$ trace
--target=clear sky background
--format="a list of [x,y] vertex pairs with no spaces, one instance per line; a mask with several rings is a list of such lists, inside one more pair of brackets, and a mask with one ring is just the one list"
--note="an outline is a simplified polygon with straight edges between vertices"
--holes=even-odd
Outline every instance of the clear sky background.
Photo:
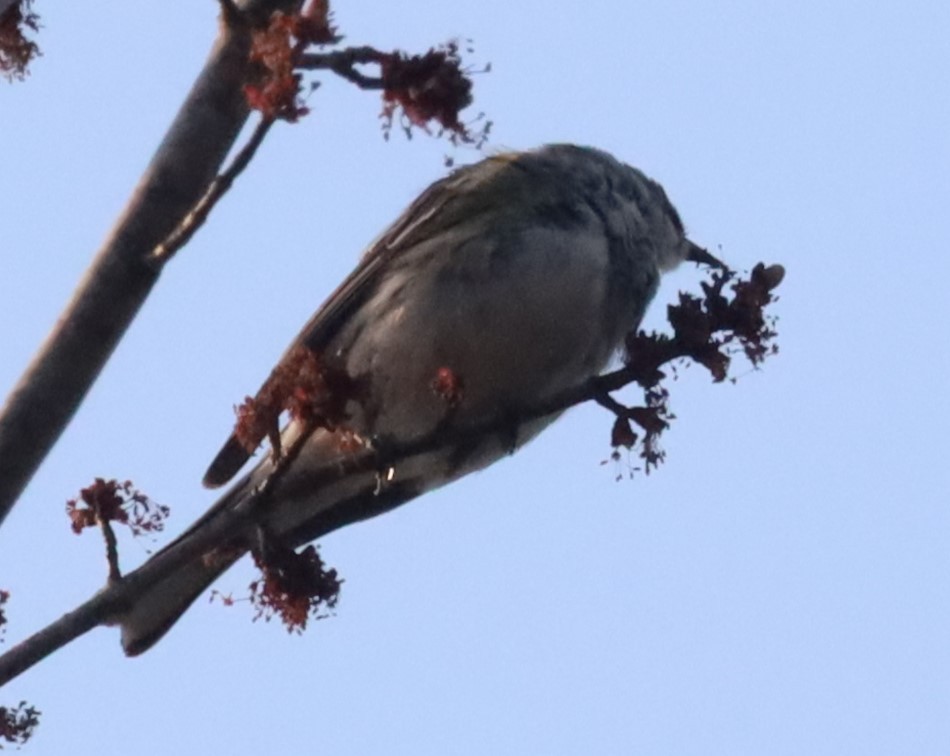
[[[351,1],[336,4],[336,20],[350,43],[419,51],[455,36],[475,39],[474,64],[493,64],[476,82],[477,106],[494,120],[493,147],[527,148],[555,140],[603,147],[662,181],[694,237],[740,269],[763,259],[788,267],[779,305],[781,355],[733,385],[713,385],[695,368],[673,385],[674,426],[664,439],[669,461],[654,475],[616,482],[608,457],[611,418],[594,405],[576,409],[515,457],[393,512],[325,538],[321,553],[347,580],[336,615],[297,637],[250,619],[250,609],[199,603],[160,645],[138,660],[123,658],[115,629],[96,629],[0,692],[0,705],[29,700],[45,715],[28,753],[37,754],[790,754],[950,754],[950,465],[947,460],[950,201],[950,6],[945,2],[694,2],[595,0],[455,3]],[[128,478],[174,511],[163,544],[214,501],[199,479],[232,424],[232,406],[256,388],[303,322],[356,261],[361,250],[426,185],[443,174],[444,141],[380,137],[378,97],[327,77],[303,123],[279,126],[208,225],[171,265],[78,415],[0,532],[0,586],[12,590],[6,646],[72,608],[103,584],[105,570],[100,537],[70,533],[63,503],[96,476]],[[12,386],[113,223],[206,56],[216,28],[214,3],[49,3],[41,1],[43,57],[26,83],[0,87],[4,163],[0,172],[0,392]],[[647,323],[661,325],[665,302],[700,279],[695,269],[668,278]],[[242,564],[217,587],[241,592],[253,572]],[[120,549],[127,570],[147,557],[141,544],[127,540]]]

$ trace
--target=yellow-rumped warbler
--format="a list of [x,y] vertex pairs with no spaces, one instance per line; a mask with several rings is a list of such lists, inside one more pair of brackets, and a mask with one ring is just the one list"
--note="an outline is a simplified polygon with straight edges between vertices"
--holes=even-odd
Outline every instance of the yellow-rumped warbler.
[[[345,429],[313,431],[256,518],[266,531],[288,545],[298,546],[344,525],[384,512],[436,487],[487,466],[538,434],[556,415],[519,423],[519,413],[601,371],[628,331],[636,327],[656,291],[660,274],[687,259],[710,263],[715,259],[685,238],[682,222],[660,185],[602,151],[570,145],[551,145],[529,152],[497,155],[456,171],[429,187],[367,251],[357,267],[308,322],[292,346],[304,346],[360,386],[359,397],[345,402]],[[254,543],[250,529],[213,560],[197,557],[148,590],[120,620],[125,652],[138,654],[156,642],[208,585]],[[372,443],[401,443],[449,428],[458,430],[492,417],[508,418],[510,429],[450,443],[399,462],[382,483],[372,470],[346,474],[326,483],[326,466],[348,454],[340,437],[346,432]],[[165,550],[180,547],[214,521],[232,515],[274,469],[273,455],[267,455],[188,531]],[[233,435],[208,469],[204,483],[215,487],[230,481],[250,456]],[[432,386],[440,371],[457,385],[451,400]],[[294,420],[284,432],[285,444],[301,431]]]

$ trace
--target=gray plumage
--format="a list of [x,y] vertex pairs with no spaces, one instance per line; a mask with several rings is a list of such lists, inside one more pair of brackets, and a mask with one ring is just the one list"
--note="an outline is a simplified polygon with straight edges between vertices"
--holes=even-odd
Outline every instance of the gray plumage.
[[[658,184],[602,151],[570,145],[552,145],[530,152],[498,155],[458,170],[429,187],[367,251],[357,267],[308,322],[289,349],[303,344],[365,386],[365,394],[347,405],[347,428],[366,440],[403,441],[423,436],[448,423],[458,429],[488,417],[511,417],[512,433],[487,435],[465,445],[431,451],[403,461],[382,489],[373,473],[351,474],[318,486],[311,481],[316,472],[342,455],[338,434],[323,430],[313,433],[275,490],[264,516],[266,530],[291,545],[301,545],[343,525],[375,515],[487,465],[531,439],[557,416],[519,423],[517,413],[601,371],[629,331],[637,326],[656,291],[660,274],[687,259],[704,260],[702,251],[686,239],[679,216]],[[254,540],[249,532],[225,563],[196,559],[145,593],[121,620],[123,646],[127,654],[139,654],[159,639],[193,601]],[[264,455],[256,467],[233,486],[193,527],[165,549],[174,549],[215,518],[227,517],[274,468],[270,455]],[[210,466],[204,482],[214,487],[228,482],[249,458],[232,436]],[[432,380],[445,367],[465,383],[461,401],[454,409],[432,389]],[[293,424],[284,430],[285,444],[300,430]]]

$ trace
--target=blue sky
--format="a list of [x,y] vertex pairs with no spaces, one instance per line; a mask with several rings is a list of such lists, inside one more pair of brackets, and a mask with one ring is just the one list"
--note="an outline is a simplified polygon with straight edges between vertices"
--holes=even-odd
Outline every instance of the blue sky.
[[[596,406],[577,408],[517,456],[387,515],[325,538],[321,553],[347,580],[336,616],[293,638],[276,625],[251,624],[249,609],[199,603],[160,645],[138,660],[123,659],[115,630],[95,630],[5,688],[0,705],[28,699],[45,713],[30,754],[322,752],[337,754],[732,754],[947,753],[950,749],[950,503],[946,440],[948,364],[940,355],[950,308],[945,290],[950,271],[950,97],[946,84],[950,7],[944,3],[588,2],[376,3],[356,0],[336,7],[336,19],[351,43],[420,50],[455,36],[475,39],[474,64],[493,64],[476,82],[477,106],[494,120],[493,147],[526,148],[556,140],[605,148],[662,181],[694,237],[737,267],[780,261],[788,270],[778,306],[781,354],[761,371],[719,387],[691,369],[672,387],[676,422],[664,441],[669,461],[654,475],[616,482],[608,457],[610,418]],[[62,503],[96,476],[127,478],[173,509],[169,538],[214,501],[199,478],[232,423],[232,406],[257,386],[303,322],[355,262],[362,248],[426,185],[443,174],[444,141],[380,137],[377,97],[327,79],[299,126],[278,126],[208,225],[172,264],[78,415],[0,532],[0,585],[12,591],[7,645],[73,607],[103,584],[101,541],[69,532]],[[27,83],[0,88],[5,155],[0,181],[3,251],[0,257],[0,392],[8,390],[52,323],[123,205],[200,66],[214,34],[214,3],[39,4],[44,54]],[[665,303],[699,277],[685,269],[668,279],[647,321],[660,326]],[[218,587],[239,592],[253,573],[242,564]],[[121,546],[125,569],[147,557],[139,542]]]

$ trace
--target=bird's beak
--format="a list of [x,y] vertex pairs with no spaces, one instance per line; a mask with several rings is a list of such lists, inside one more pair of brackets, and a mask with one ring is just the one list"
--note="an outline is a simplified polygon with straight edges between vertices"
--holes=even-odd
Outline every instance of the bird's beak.
[[730,269],[721,261],[710,253],[705,249],[687,240],[688,250],[686,259],[697,264],[703,264],[710,267],[719,268],[726,272]]

